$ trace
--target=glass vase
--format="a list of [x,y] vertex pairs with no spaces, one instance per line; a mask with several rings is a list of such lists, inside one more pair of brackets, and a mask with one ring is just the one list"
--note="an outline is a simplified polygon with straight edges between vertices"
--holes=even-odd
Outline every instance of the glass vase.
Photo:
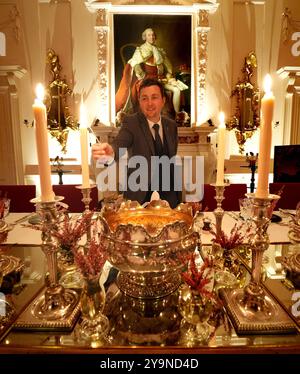
[[84,284],[81,296],[81,303],[82,321],[80,325],[80,334],[83,339],[88,341],[92,343],[94,342],[101,341],[106,335],[108,331],[109,323],[108,319],[103,313],[105,302],[105,292],[104,287],[100,285],[100,278],[101,272],[95,276],[91,277],[83,277]]
[[57,261],[58,259],[59,282],[63,287],[68,288],[83,288],[83,281],[82,276],[80,272],[74,262],[74,255],[72,249],[69,247],[61,246],[58,250],[58,256]]
[[213,311],[213,307],[210,301],[205,298],[200,294],[198,290],[195,290],[184,284],[179,287],[179,299],[178,303],[179,311],[183,318],[181,322],[182,339],[184,343],[188,346],[192,346],[196,343],[204,343],[208,341],[211,333],[211,328],[208,322],[210,318]]

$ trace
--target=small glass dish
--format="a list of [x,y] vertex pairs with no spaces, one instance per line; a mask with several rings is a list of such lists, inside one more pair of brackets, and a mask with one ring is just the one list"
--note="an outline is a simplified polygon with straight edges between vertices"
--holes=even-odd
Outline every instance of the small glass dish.
[[235,275],[227,271],[223,270],[217,270],[215,273],[215,291],[218,291],[223,288],[237,288],[238,286],[238,281]]

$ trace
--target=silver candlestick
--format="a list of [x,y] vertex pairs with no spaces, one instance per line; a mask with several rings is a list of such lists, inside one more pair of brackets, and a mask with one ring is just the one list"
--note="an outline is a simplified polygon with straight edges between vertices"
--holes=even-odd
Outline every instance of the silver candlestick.
[[256,226],[256,231],[250,243],[252,254],[252,269],[251,280],[244,290],[244,296],[242,303],[245,309],[252,309],[256,311],[261,311],[267,314],[270,314],[270,306],[267,301],[261,281],[261,272],[263,253],[269,248],[269,237],[267,231],[269,225],[270,219],[268,215],[268,209],[272,201],[281,198],[277,195],[270,195],[266,198],[256,198],[254,193],[246,194],[246,196],[252,200],[253,210],[253,220]]
[[23,313],[18,320],[16,324],[16,328],[31,328],[40,330],[47,329],[66,329],[71,330],[79,314],[79,305],[78,307],[79,296],[77,292],[70,289],[66,289],[58,283],[57,256],[57,244],[50,232],[56,227],[58,218],[57,203],[63,199],[63,197],[56,196],[54,200],[50,201],[42,201],[38,197],[30,201],[39,205],[39,213],[41,217],[42,227],[42,249],[46,257],[49,275],[47,282],[46,287],[42,292]]
[[217,207],[214,211],[214,213],[216,221],[216,234],[218,237],[221,233],[222,227],[222,222],[224,214],[224,211],[222,207],[222,201],[225,199],[224,194],[225,188],[230,184],[224,183],[223,185],[211,184],[215,188],[216,192],[215,199],[217,203]]
[[[90,212],[90,204],[92,200],[91,196],[90,198],[91,190],[96,187],[96,184],[93,184],[88,187],[84,187],[83,185],[77,186],[75,187],[79,189],[80,189],[83,197],[81,201],[83,202],[85,207],[84,212],[86,214]],[[90,243],[91,239],[91,224],[86,234],[87,236],[87,244]]]
[[255,234],[250,243],[252,254],[252,264],[251,279],[248,285],[244,289],[226,290],[220,292],[237,331],[243,333],[261,333],[265,332],[270,333],[282,332],[282,333],[294,331],[295,327],[292,321],[279,305],[266,292],[261,282],[261,271],[263,254],[269,245],[269,237],[267,231],[270,220],[268,212],[272,201],[280,198],[279,196],[270,194],[265,198],[256,198],[254,193],[250,193],[245,195],[252,200],[253,208],[253,220],[256,226]]

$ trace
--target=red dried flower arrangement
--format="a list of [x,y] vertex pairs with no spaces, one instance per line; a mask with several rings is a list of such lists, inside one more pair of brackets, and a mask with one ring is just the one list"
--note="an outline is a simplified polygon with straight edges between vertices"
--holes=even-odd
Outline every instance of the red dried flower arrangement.
[[222,229],[219,235],[214,231],[211,231],[211,234],[215,237],[211,240],[215,243],[219,244],[223,250],[227,251],[237,247],[238,246],[243,244],[249,242],[253,234],[252,228],[251,224],[247,225],[244,221],[243,223],[236,223],[229,233],[229,235],[226,235],[224,231]]
[[[50,228],[50,234],[56,239],[58,244],[60,248],[66,250],[70,250],[76,247],[82,236],[86,233],[89,228],[91,224],[91,219],[94,212],[91,211],[84,213],[80,217],[76,216],[71,216],[67,214],[65,210],[61,210],[57,213],[59,214],[58,222],[53,224]],[[26,224],[21,226],[27,227],[44,232],[49,229],[49,225],[42,222],[41,224],[29,225]]]
[[208,207],[206,206],[203,210],[202,203],[203,202],[199,201],[197,202],[189,202],[185,204],[187,204],[191,207],[192,211],[192,215],[195,216],[196,213],[204,212],[208,211]]
[[63,218],[59,223],[55,229],[54,227],[51,231],[52,236],[56,238],[59,244],[62,249],[70,249],[75,248],[82,237],[87,231],[91,224],[91,220],[93,213],[92,211],[85,213],[80,217],[72,216],[71,217],[66,213]]
[[209,269],[213,268],[213,263],[211,259],[207,258],[205,259],[203,264],[199,267],[197,266],[196,261],[196,256],[194,252],[190,257],[188,270],[182,273],[182,278],[192,289],[196,290],[203,296],[210,298],[213,296],[212,292],[207,290],[207,286],[211,281],[209,274]]
[[75,263],[83,276],[87,278],[91,278],[99,274],[102,269],[107,258],[107,254],[105,249],[101,242],[97,243],[95,239],[92,239],[88,245],[88,247],[81,247],[78,249],[73,250]]

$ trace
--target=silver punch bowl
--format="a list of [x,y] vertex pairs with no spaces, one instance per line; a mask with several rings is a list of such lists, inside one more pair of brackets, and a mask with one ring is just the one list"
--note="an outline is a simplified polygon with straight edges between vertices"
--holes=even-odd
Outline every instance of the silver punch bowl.
[[199,235],[193,231],[193,218],[191,209],[188,205],[180,204],[175,209],[171,209],[168,203],[162,200],[154,200],[145,207],[134,201],[125,201],[117,211],[111,208],[104,208],[99,218],[100,229],[104,243],[108,253],[110,263],[119,270],[117,281],[118,286],[126,295],[138,298],[147,299],[163,297],[175,291],[181,283],[181,271],[189,256],[195,250]]

